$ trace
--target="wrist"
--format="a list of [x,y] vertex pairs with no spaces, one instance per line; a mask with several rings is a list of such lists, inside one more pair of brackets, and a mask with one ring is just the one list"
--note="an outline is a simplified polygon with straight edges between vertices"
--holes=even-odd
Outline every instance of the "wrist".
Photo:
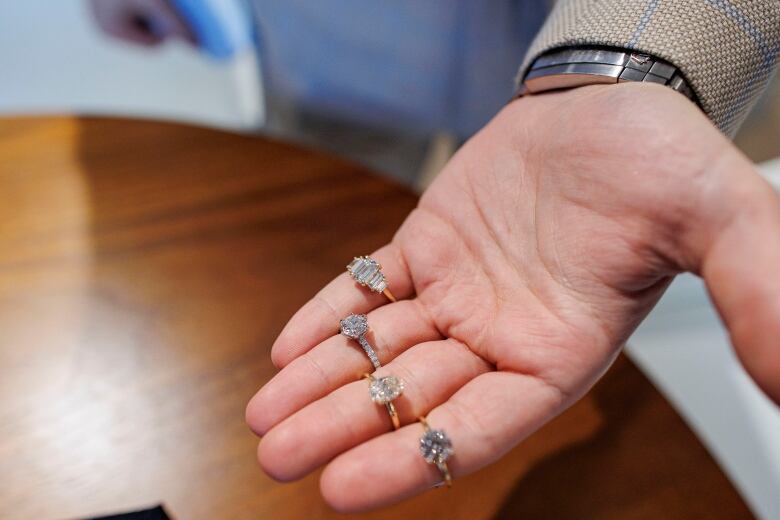
[[505,127],[504,134],[514,140],[512,144],[521,155],[535,154],[542,161],[559,154],[587,159],[595,155],[623,165],[621,170],[628,173],[634,172],[649,175],[665,175],[674,171],[717,172],[721,167],[716,163],[728,156],[730,164],[740,164],[740,170],[751,170],[752,166],[733,145],[695,105],[671,89],[659,85],[643,83],[622,83],[614,85],[592,85],[522,97],[511,102],[496,119],[496,123]]

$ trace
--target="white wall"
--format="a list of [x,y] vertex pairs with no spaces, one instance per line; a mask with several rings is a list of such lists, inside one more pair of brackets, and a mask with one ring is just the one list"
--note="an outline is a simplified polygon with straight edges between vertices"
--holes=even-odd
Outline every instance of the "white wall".
[[224,63],[214,62],[182,44],[173,43],[152,49],[137,48],[106,37],[97,29],[85,1],[22,0],[0,4],[0,113],[58,113],[69,112],[126,115],[188,121],[214,126],[238,129],[252,129],[262,125],[264,113],[259,72],[255,52],[247,51]]

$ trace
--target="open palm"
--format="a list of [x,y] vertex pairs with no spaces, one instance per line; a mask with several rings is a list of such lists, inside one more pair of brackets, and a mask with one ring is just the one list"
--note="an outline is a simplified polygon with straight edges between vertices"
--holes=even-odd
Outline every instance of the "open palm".
[[[754,173],[748,161],[683,96],[651,84],[588,87],[519,100],[509,105],[453,158],[388,245],[371,255],[382,264],[397,304],[358,286],[344,273],[327,286],[293,317],[272,348],[273,362],[283,370],[249,402],[247,422],[262,437],[258,459],[269,475],[281,480],[296,479],[329,462],[321,480],[324,498],[338,510],[355,511],[392,503],[435,485],[442,478],[435,466],[426,465],[417,448],[422,429],[416,418],[425,414],[432,426],[447,431],[456,453],[448,462],[454,477],[477,470],[497,458],[579,398],[607,368],[633,330],[654,305],[676,273],[690,270],[703,276],[747,370],[772,397],[780,400],[780,352],[774,347],[780,328],[780,282],[773,271],[780,260],[780,204],[771,189]],[[339,320],[351,313],[368,313],[369,337],[384,365],[376,375],[393,374],[405,380],[405,393],[395,401],[403,427],[393,432],[386,409],[373,403],[360,376],[372,367],[359,347],[336,333]]]

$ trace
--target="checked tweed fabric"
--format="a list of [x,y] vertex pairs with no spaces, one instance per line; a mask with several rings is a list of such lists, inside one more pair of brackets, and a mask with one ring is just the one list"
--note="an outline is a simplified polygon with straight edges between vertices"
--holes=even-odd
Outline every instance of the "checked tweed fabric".
[[665,59],[680,69],[695,92],[704,111],[725,134],[733,136],[743,121],[748,111],[766,86],[776,65],[780,41],[780,0],[559,0],[529,50],[520,71],[519,81],[535,57],[552,48],[587,45],[631,49]]

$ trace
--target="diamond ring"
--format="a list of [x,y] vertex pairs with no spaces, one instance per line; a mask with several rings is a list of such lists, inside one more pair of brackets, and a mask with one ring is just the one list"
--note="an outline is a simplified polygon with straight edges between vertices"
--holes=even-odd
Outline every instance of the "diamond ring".
[[378,262],[367,256],[355,257],[346,268],[351,277],[359,284],[368,288],[373,292],[382,293],[393,303],[396,299],[390,291],[386,280],[382,271],[382,267]]
[[364,336],[368,330],[368,322],[365,314],[351,314],[340,321],[340,330],[343,335],[357,341],[361,346],[370,360],[374,368],[380,368],[381,364],[374,350]]
[[404,389],[404,384],[401,379],[391,375],[379,378],[375,378],[370,374],[364,374],[364,376],[369,382],[369,394],[372,401],[376,403],[385,405],[390,416],[393,426],[397,430],[400,426],[400,421],[396,410],[392,401],[401,395]]
[[436,465],[442,475],[445,484],[450,488],[452,484],[452,480],[450,472],[446,462],[454,453],[451,441],[443,430],[431,429],[424,416],[418,418],[424,429],[424,434],[420,439],[420,450],[423,457],[427,463]]

